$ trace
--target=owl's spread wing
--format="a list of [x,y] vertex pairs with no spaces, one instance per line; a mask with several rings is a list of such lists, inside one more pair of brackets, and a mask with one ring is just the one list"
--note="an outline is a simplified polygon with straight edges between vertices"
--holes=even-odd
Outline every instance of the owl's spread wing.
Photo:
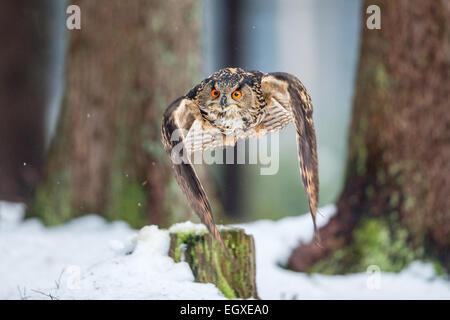
[[318,201],[319,182],[318,179],[318,164],[316,146],[316,140],[312,114],[313,112],[311,99],[303,85],[295,76],[285,73],[272,73],[263,76],[261,83],[261,89],[267,102],[267,106],[268,110],[275,107],[277,109],[281,106],[290,113],[289,122],[282,113],[273,117],[265,118],[263,122],[267,128],[274,128],[275,132],[279,127],[283,127],[293,119],[296,129],[296,135],[298,151],[298,157],[300,170],[304,187],[308,196],[310,209],[313,220],[315,235],[320,242],[316,224],[316,216]]
[[206,194],[190,161],[187,155],[183,154],[183,149],[186,132],[190,130],[192,126],[200,117],[198,109],[190,99],[182,97],[175,101],[168,107],[163,116],[162,127],[162,141],[166,151],[172,162],[172,167],[177,182],[186,196],[191,207],[199,217],[202,223],[205,224],[209,231],[225,250],[227,254],[231,257],[221,238],[220,234],[214,222],[211,207]]

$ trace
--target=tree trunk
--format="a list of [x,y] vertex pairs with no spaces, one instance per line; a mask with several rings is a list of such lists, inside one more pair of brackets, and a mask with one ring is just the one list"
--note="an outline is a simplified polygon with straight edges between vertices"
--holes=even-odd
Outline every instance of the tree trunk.
[[55,33],[52,29],[52,18],[55,19],[55,11],[58,5],[54,0],[36,1],[18,0],[16,1],[1,1],[0,6],[0,39],[2,46],[0,53],[0,199],[9,201],[22,202],[29,200],[32,196],[36,188],[43,164],[45,145],[45,116],[46,110],[52,98],[52,85],[50,79],[53,73],[57,53],[55,51]]
[[[311,244],[301,244],[292,254],[288,265],[294,270],[339,273],[364,271],[369,264],[377,264],[384,271],[399,271],[413,259],[437,257],[449,268],[450,236],[450,117],[450,3],[446,1],[400,1],[366,1],[363,7],[361,51],[357,79],[352,123],[350,133],[346,183],[337,205],[337,213],[320,231],[323,249]],[[381,30],[370,30],[366,28],[366,8],[371,4],[377,4],[381,9]]]
[[197,0],[170,1],[162,0],[152,1],[138,0],[127,2],[119,0],[97,1],[80,1],[75,2],[81,8],[81,30],[69,31],[70,38],[67,62],[67,89],[64,107],[45,170],[44,178],[28,211],[28,215],[41,217],[47,224],[56,224],[86,213],[99,213],[111,219],[123,219],[136,228],[149,223],[168,224],[166,212],[186,214],[187,206],[171,177],[168,160],[160,142],[160,120],[163,112],[170,102],[186,92],[200,79],[200,50],[199,16],[201,11]]
[[226,246],[236,261],[233,263],[218,242],[206,231],[199,233],[193,231],[189,232],[170,232],[171,241],[169,255],[173,258],[175,262],[186,261],[190,266],[192,270],[196,281],[206,283],[214,283],[228,299],[239,298],[244,299],[253,297],[258,298],[256,287],[256,278],[255,249],[253,236],[245,234],[244,229],[234,228],[232,229],[228,228],[220,231],[221,236]]
[[[243,201],[246,189],[244,185],[245,170],[243,165],[237,163],[237,146],[233,147],[225,147],[223,154],[223,164],[220,169],[222,181],[221,200],[225,214],[233,218],[242,218],[243,214]],[[224,19],[223,41],[225,44],[223,48],[224,52],[224,56],[220,68],[231,67],[242,67],[244,54],[243,49],[243,40],[242,27],[245,16],[243,11],[246,6],[246,0],[228,0],[222,2]],[[231,151],[233,162],[226,165],[226,149],[233,149]],[[241,10],[235,10],[238,6]]]

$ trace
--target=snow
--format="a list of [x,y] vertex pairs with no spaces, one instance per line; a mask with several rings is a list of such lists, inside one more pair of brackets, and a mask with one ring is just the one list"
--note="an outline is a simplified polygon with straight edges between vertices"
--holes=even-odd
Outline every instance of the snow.
[[225,299],[220,291],[212,284],[196,283],[187,262],[176,263],[168,256],[169,244],[169,232],[154,226],[148,226],[138,231],[130,229],[124,222],[109,223],[95,214],[76,219],[62,226],[50,228],[44,227],[38,220],[32,219],[21,222],[12,216],[22,216],[23,207],[3,203],[0,207],[0,299],[159,299]]
[[[147,226],[138,231],[121,222],[107,222],[97,215],[89,215],[75,219],[64,225],[56,227],[45,227],[36,219],[23,220],[24,205],[0,202],[0,299],[225,299],[220,291],[212,284],[195,283],[189,266],[184,262],[176,263],[168,256],[169,242],[169,231],[185,231],[206,232],[205,226],[187,222],[176,224],[166,231],[154,226]],[[288,217],[278,221],[264,220],[238,225],[255,236],[257,271],[257,288],[262,299],[450,299],[450,283],[443,278],[435,276],[433,265],[417,261],[411,264],[408,268],[397,274],[384,272],[364,273],[339,276],[311,275],[289,271],[281,267],[286,261],[291,250],[300,242],[312,239],[312,223],[309,214],[296,217]],[[323,226],[335,211],[334,205],[321,208],[322,215],[318,217],[318,224]]]
[[[248,234],[252,234],[255,238],[257,273],[257,286],[259,295],[264,299],[450,299],[450,282],[443,278],[435,275],[433,264],[416,261],[400,273],[374,272],[378,269],[375,265],[365,273],[342,275],[327,275],[315,274],[311,275],[291,271],[280,267],[286,263],[290,253],[300,241],[311,241],[313,234],[311,218],[309,214],[296,217],[288,217],[275,222],[268,220],[262,220],[247,224],[243,226]],[[318,226],[325,225],[334,214],[336,210],[334,205],[320,208],[321,213],[318,217]]]
[[195,232],[195,234],[200,234],[208,231],[205,225],[201,224],[196,224],[190,221],[185,221],[187,222],[177,223],[171,226],[169,229],[170,232]]
[[[196,224],[190,221],[187,221],[183,222],[174,224],[169,228],[169,232],[193,232],[198,235],[207,232],[207,227],[203,224]],[[228,229],[231,229],[231,226],[217,225],[218,230],[220,231]]]

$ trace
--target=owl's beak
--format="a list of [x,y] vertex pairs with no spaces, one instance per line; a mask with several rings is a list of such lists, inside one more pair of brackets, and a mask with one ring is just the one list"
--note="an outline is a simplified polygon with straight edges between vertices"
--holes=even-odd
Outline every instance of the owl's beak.
[[221,98],[220,104],[221,104],[222,109],[224,109],[224,108],[227,104],[227,99],[225,95]]

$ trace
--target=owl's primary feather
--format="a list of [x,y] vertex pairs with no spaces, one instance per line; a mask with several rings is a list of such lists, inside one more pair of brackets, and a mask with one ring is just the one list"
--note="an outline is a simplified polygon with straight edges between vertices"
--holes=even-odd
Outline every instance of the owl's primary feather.
[[279,102],[284,108],[289,109],[292,115],[296,129],[296,135],[299,165],[303,184],[308,195],[310,211],[313,219],[314,233],[318,244],[320,239],[316,223],[319,187],[318,172],[318,163],[316,147],[316,138],[312,115],[313,111],[312,102],[310,97],[302,83],[294,76],[290,74],[278,72],[269,74],[264,77],[262,81],[262,87],[267,99],[272,99]]
[[[181,97],[175,101],[168,107],[163,116],[162,139],[165,149],[172,161],[172,166],[177,182],[186,196],[190,205],[206,226],[211,234],[217,239],[224,248],[229,256],[230,255],[223,242],[214,221],[212,214],[211,207],[205,192],[192,165],[187,157],[183,156],[182,151],[176,152],[175,148],[179,143],[183,144],[183,130],[188,130],[191,126],[193,121],[198,115],[198,111],[191,100]],[[173,133],[180,129],[178,139],[174,139]]]
[[162,138],[166,151],[171,158],[176,179],[186,196],[191,207],[230,256],[223,242],[214,221],[208,199],[189,159],[184,152],[191,153],[228,145],[233,146],[237,139],[256,138],[271,132],[279,131],[293,120],[295,125],[300,170],[303,184],[307,193],[316,236],[318,236],[316,224],[316,214],[318,202],[318,170],[315,133],[312,116],[313,109],[310,97],[302,84],[295,76],[285,73],[273,73],[267,74],[257,71],[248,72],[239,68],[224,68],[204,80],[187,94],[174,101],[167,109],[163,117]]

